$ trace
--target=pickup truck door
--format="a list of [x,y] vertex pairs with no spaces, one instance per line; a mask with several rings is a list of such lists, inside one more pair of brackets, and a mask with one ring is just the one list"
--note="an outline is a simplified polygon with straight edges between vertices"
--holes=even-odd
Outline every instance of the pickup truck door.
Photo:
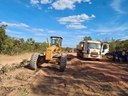
[[109,51],[109,44],[107,43],[102,43],[101,51],[101,55],[104,55],[108,53]]

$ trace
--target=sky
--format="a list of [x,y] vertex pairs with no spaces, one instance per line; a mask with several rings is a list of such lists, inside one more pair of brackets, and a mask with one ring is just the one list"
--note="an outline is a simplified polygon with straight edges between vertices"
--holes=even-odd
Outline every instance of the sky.
[[84,36],[90,36],[95,40],[104,40],[119,39],[123,40],[128,39],[128,0],[0,0],[0,24],[4,24],[9,26],[6,29],[7,34],[12,37],[20,38],[24,38],[25,40],[28,38],[32,38],[37,42],[43,42],[47,40],[45,39],[51,36],[59,36],[63,37],[63,47],[76,47],[77,44],[82,40]]

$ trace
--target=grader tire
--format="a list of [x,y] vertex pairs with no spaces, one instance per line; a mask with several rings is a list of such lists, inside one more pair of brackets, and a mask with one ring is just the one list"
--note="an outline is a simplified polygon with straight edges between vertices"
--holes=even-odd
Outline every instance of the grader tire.
[[77,53],[77,58],[80,58],[80,56],[78,52]]
[[37,70],[37,69],[38,65],[37,67],[38,61],[38,59],[40,55],[38,54],[40,53],[34,53],[31,58],[30,63],[30,68],[36,70]]
[[67,55],[63,55],[61,56],[60,65],[60,72],[64,72],[66,68],[67,60]]

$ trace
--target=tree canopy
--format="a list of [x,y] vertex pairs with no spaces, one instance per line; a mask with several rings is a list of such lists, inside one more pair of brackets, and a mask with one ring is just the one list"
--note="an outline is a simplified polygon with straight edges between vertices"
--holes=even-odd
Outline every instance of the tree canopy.
[[83,38],[85,42],[87,40],[91,40],[93,39],[89,36],[86,36]]
[[23,52],[31,52],[35,51],[43,53],[46,49],[47,45],[47,43],[45,42],[41,43],[35,42],[36,41],[31,38],[28,38],[26,41],[22,38],[17,38],[11,37],[7,35],[6,34],[6,29],[5,31],[6,27],[7,26],[2,25],[1,27],[0,25],[0,53],[3,54],[7,54],[11,55],[16,54]]

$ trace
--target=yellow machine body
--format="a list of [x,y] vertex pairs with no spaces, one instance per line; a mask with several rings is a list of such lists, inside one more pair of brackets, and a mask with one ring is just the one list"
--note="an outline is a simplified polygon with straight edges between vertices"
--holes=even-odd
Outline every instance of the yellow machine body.
[[66,68],[67,60],[67,55],[62,53],[61,51],[62,47],[61,49],[62,41],[62,37],[55,36],[51,36],[51,40],[50,44],[48,40],[47,39],[48,43],[48,46],[46,50],[45,54],[41,55],[38,53],[34,53],[31,58],[30,63],[30,68],[34,69],[35,71],[38,67],[39,68],[40,65],[44,63],[53,63],[51,62],[56,63],[58,64],[60,68],[59,69],[60,72],[64,72]]
[[[50,61],[53,60],[53,56],[54,56],[54,54],[60,54],[61,53],[61,40],[63,39],[61,37],[54,37],[54,39],[53,39],[53,37],[51,37],[51,44],[48,42],[49,44],[48,48],[46,49],[45,59],[46,61]],[[52,40],[55,40],[56,39],[57,42],[56,42],[56,44],[52,43]],[[57,38],[57,39],[56,38]]]

